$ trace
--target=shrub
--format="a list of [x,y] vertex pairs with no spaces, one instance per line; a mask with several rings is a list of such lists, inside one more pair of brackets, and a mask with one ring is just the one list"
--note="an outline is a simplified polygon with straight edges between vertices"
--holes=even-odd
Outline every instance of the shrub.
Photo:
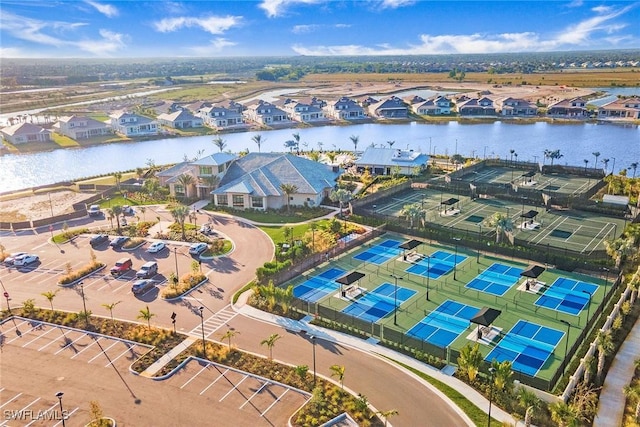
[[67,268],[67,274],[61,277],[58,283],[62,285],[70,284],[102,268],[105,264],[101,262],[93,261],[81,269],[76,271],[71,270]]
[[162,291],[162,298],[168,299],[177,297],[187,292],[206,280],[208,280],[206,276],[198,271],[199,272],[192,272],[188,273],[183,276],[175,286],[170,281],[169,283],[171,284]]

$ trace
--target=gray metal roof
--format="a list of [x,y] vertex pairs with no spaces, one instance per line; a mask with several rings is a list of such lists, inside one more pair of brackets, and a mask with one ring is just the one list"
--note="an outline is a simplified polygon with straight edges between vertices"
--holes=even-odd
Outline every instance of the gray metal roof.
[[236,159],[237,155],[230,153],[223,152],[219,152],[202,158],[195,161],[191,163],[192,165],[205,166],[215,166],[227,163],[230,161]]
[[361,157],[355,161],[355,164],[363,166],[366,165],[391,166],[412,167],[426,165],[429,159],[427,155],[420,152],[388,148],[367,147],[367,148]]

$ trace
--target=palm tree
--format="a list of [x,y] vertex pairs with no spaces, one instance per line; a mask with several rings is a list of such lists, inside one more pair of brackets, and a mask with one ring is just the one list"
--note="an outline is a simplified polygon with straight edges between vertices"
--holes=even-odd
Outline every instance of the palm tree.
[[634,400],[636,401],[635,407],[635,411],[634,415],[636,420],[640,420],[640,385],[630,386],[625,386],[623,390],[625,395],[629,400],[630,402]]
[[121,183],[122,173],[118,172],[117,172],[113,174],[113,176],[115,179],[116,186],[118,191],[120,191],[120,187]]
[[609,174],[608,173],[608,164],[610,161],[610,159],[609,158],[605,158],[601,161],[604,165],[605,171],[605,175]]
[[510,390],[513,385],[512,375],[513,375],[512,367],[512,363],[507,360],[500,362],[494,360],[490,363],[495,370],[494,377],[494,384],[497,390],[501,391]]
[[203,183],[211,190],[215,189],[219,183],[220,182],[220,178],[216,175],[206,175],[208,176],[204,176],[198,177],[202,184]]
[[288,140],[284,142],[284,146],[289,149],[290,153],[294,150],[293,149],[297,147],[296,142],[293,140]]
[[400,215],[408,218],[410,222],[410,228],[414,228],[414,222],[419,219],[425,213],[422,209],[420,204],[416,203],[404,205],[401,211],[400,210]]
[[297,193],[298,189],[297,185],[291,184],[284,184],[284,183],[280,185],[281,192],[282,191],[286,196],[287,212],[290,212],[290,201],[291,195]]
[[345,372],[345,366],[335,364],[335,365],[330,366],[330,370],[332,371],[331,377],[337,377],[341,385],[341,388],[344,389],[343,383]]
[[266,141],[266,140],[267,139],[263,140],[261,135],[259,134],[257,134],[252,137],[252,141],[256,143],[258,147],[258,151],[260,152],[262,143]]
[[156,178],[146,179],[142,187],[145,192],[153,199],[155,199],[159,192],[160,188],[159,180]]
[[352,136],[351,134],[350,139],[354,146],[354,153],[357,152],[357,148],[359,140],[359,136],[353,135]]
[[218,136],[212,140],[213,144],[219,148],[219,149],[221,153],[226,146],[226,143],[222,137]]
[[272,351],[275,344],[280,338],[282,338],[279,334],[275,333],[270,335],[267,339],[263,340],[260,344],[262,345],[266,345],[269,349],[269,359],[272,359]]
[[625,239],[619,238],[618,239],[610,240],[605,241],[605,249],[607,253],[611,258],[615,260],[616,268],[620,268],[625,260],[629,255],[633,254],[635,250],[635,246],[632,238]]
[[598,383],[601,383],[603,373],[605,364],[606,357],[614,350],[614,343],[610,331],[604,332],[600,331],[597,336],[598,361],[596,379]]
[[636,171],[639,165],[638,161],[633,163],[631,163],[630,166],[633,170],[633,174],[632,178],[634,179],[636,175]]
[[554,422],[560,427],[579,427],[579,417],[574,407],[562,401],[561,401],[550,404],[549,408],[551,412],[551,417]]
[[495,228],[496,234],[496,243],[500,243],[502,236],[509,232],[513,231],[513,223],[511,219],[505,214],[497,211],[494,215],[487,220],[486,224],[488,227]]
[[340,217],[344,216],[343,215],[343,205],[351,200],[352,195],[349,191],[345,189],[340,188],[336,190],[332,190],[329,197],[331,201],[339,203],[340,211]]
[[585,165],[585,171],[586,173],[588,162],[589,164],[589,160],[587,159],[583,159],[583,161]]
[[54,290],[56,291],[48,291],[41,294],[42,295],[50,302],[52,312],[54,310],[53,307],[53,300],[58,292],[60,291],[58,290]]
[[137,319],[142,319],[147,321],[148,323],[148,327],[150,330],[150,321],[154,316],[155,318],[156,314],[151,312],[148,306],[147,305],[145,309],[141,309],[138,314]]
[[223,340],[228,340],[228,348],[231,349],[231,339],[237,335],[241,333],[240,332],[235,330],[229,329],[221,336],[222,341]]
[[387,143],[389,146],[389,148],[392,148],[396,141],[387,141]]
[[551,154],[551,165],[553,165],[553,160],[555,159],[559,159],[565,156],[559,152],[561,151],[559,150],[554,150]]
[[143,221],[146,221],[146,214],[145,216],[146,211],[146,207],[144,206],[139,206],[138,208],[143,215]]
[[293,133],[292,136],[294,138],[295,144],[295,149],[298,150],[300,145],[300,135],[297,131],[296,133]]
[[122,206],[118,205],[114,205],[114,206],[107,210],[108,214],[112,216],[116,219],[118,234],[122,233],[121,232],[120,217],[123,213]]
[[515,152],[515,150],[514,149],[510,149],[509,151],[511,156],[510,161],[510,163],[513,163],[513,156]]
[[337,157],[337,153],[332,151],[333,152],[328,152],[327,151],[326,156],[332,166],[334,164]]
[[517,396],[518,398],[518,402],[525,410],[525,416],[524,421],[525,427],[530,427],[534,411],[540,407],[541,402],[535,393],[529,391],[523,387],[519,387]]
[[113,310],[116,306],[122,302],[123,301],[119,301],[109,304],[102,304],[102,306],[110,312],[110,316],[112,320],[112,323],[115,323],[113,315]]
[[467,343],[460,351],[460,355],[457,360],[461,370],[466,373],[470,382],[474,382],[476,378],[483,360],[483,357],[479,348],[479,344],[475,343],[474,347]]
[[185,220],[188,216],[190,211],[188,206],[183,205],[179,205],[170,210],[170,212],[175,221],[180,225],[182,233],[182,240],[186,240],[185,224]]
[[601,154],[600,152],[596,151],[591,153],[593,154],[595,158],[594,169],[597,168],[598,159]]
[[192,175],[184,173],[179,176],[178,176],[177,180],[178,184],[180,184],[184,190],[185,197],[188,198],[190,195],[190,191],[189,191],[191,187],[194,183],[195,179]]
[[384,426],[386,427],[388,424],[388,418],[390,418],[392,416],[398,415],[399,412],[397,410],[393,409],[392,410],[382,411],[380,411],[376,412],[376,413],[384,418]]

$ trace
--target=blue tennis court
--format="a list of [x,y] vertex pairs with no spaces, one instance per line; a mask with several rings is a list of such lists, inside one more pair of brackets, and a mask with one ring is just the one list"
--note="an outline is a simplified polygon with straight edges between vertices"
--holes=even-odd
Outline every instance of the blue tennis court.
[[332,268],[316,276],[311,277],[304,282],[296,286],[293,290],[293,295],[296,297],[309,302],[316,302],[323,298],[327,295],[334,292],[339,288],[339,284],[334,281],[345,274],[344,270],[337,268]]
[[591,283],[583,282],[563,277],[559,277],[538,299],[535,303],[535,305],[563,312],[574,315],[578,315],[583,308],[589,303],[590,298],[597,290],[599,286]]
[[471,318],[478,312],[478,308],[460,303],[452,300],[447,300],[425,317],[417,324],[410,329],[407,333],[420,339],[443,348],[448,346],[463,332],[469,327]]
[[540,369],[555,350],[557,345],[565,334],[561,331],[546,327],[522,320],[520,320],[504,337],[490,353],[484,359],[490,362],[495,359],[499,362],[507,360],[512,362],[512,369],[534,377]]
[[436,279],[453,270],[454,266],[464,261],[467,257],[460,254],[456,255],[445,251],[437,251],[428,257],[430,259],[424,258],[419,261],[405,270],[407,272],[431,278]]
[[494,263],[468,283],[465,287],[468,288],[484,292],[498,296],[504,295],[521,277],[522,269],[498,263]]
[[410,289],[398,286],[396,295],[394,298],[395,286],[389,283],[384,283],[377,288],[359,298],[354,302],[341,311],[342,312],[362,319],[374,323],[394,311],[396,300],[399,307],[404,302],[417,293],[417,291]]
[[368,262],[379,265],[383,264],[395,256],[399,255],[401,251],[398,247],[401,242],[393,239],[388,239],[353,257],[358,260]]

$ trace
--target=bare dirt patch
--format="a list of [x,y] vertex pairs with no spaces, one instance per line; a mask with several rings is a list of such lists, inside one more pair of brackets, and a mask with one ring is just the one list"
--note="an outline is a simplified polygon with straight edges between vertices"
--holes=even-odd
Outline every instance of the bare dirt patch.
[[79,203],[93,195],[89,193],[81,193],[67,190],[47,193],[28,195],[19,198],[7,200],[0,200],[0,220],[4,222],[14,222],[34,220],[48,218],[52,216],[52,210],[54,216],[66,213],[73,212],[72,204]]

